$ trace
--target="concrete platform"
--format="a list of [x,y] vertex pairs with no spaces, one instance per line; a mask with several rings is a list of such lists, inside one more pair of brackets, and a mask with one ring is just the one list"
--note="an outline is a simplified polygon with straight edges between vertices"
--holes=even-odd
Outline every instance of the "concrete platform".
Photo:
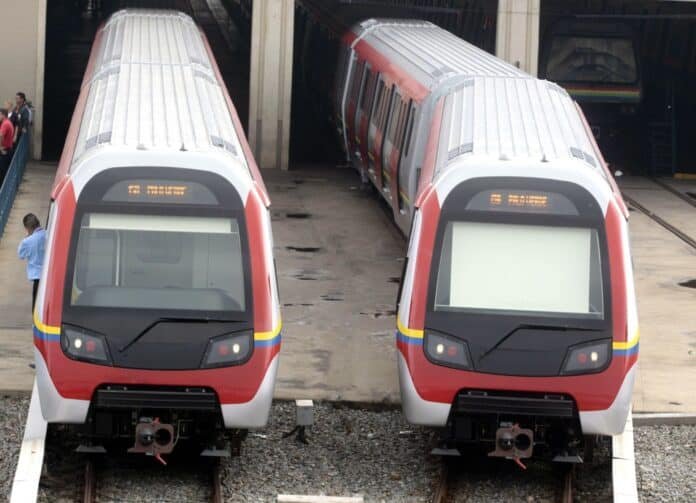
[[[394,333],[394,305],[407,242],[392,223],[385,208],[373,193],[361,190],[357,175],[349,169],[311,169],[289,172],[264,172],[271,195],[276,256],[284,321],[283,344],[276,396],[289,399],[304,398],[384,403],[398,402]],[[696,278],[696,250],[640,212],[631,212],[631,230],[641,326],[641,358],[633,409],[638,412],[696,412],[696,402],[692,384],[696,379],[696,291],[678,284]],[[27,364],[31,361],[31,340],[29,306],[29,287],[22,264],[15,258],[16,246],[22,234],[20,219],[29,210],[45,216],[53,167],[33,163],[29,168],[5,235],[0,242],[0,277],[5,285],[17,285],[0,292],[0,390],[31,390],[33,375]],[[696,237],[696,209],[647,179],[625,178],[620,183],[627,194],[692,237]],[[696,182],[679,182],[684,191],[696,191]]]
[[4,285],[0,292],[0,392],[7,390],[31,390],[34,378],[34,372],[28,365],[33,362],[31,304],[31,285],[26,276],[25,263],[17,258],[17,248],[20,242],[26,235],[21,221],[25,214],[31,212],[36,214],[44,226],[46,222],[51,188],[55,176],[56,164],[29,162],[3,235],[0,239],[0,285]]

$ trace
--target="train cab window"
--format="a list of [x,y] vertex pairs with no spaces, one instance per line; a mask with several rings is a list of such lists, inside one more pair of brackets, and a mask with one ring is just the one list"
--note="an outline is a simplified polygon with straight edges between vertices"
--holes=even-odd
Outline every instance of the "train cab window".
[[71,302],[72,306],[217,311],[245,311],[245,281],[239,224],[235,218],[88,213],[83,216],[79,232],[72,285]]
[[454,221],[447,224],[444,235],[437,276],[434,310],[503,314],[533,313],[543,316],[563,316],[577,318],[604,319],[604,305],[600,244],[597,230],[591,228],[509,224],[465,221]]

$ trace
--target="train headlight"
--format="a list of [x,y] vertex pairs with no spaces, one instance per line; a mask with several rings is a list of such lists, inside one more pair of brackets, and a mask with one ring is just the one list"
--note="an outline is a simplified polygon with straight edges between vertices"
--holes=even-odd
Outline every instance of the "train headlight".
[[467,344],[464,341],[438,333],[430,331],[426,331],[424,344],[426,357],[432,362],[436,364],[466,370],[471,369],[471,361]]
[[593,373],[603,371],[609,363],[612,353],[611,349],[612,341],[609,339],[604,341],[596,341],[571,347],[568,351],[563,365],[562,374],[567,375]]
[[253,331],[244,332],[229,334],[215,338],[210,341],[203,360],[202,368],[210,368],[237,365],[244,363],[250,358],[253,348]]
[[81,360],[93,363],[106,364],[110,365],[112,362],[106,341],[101,335],[66,325],[62,327],[60,342],[64,353],[72,359]]

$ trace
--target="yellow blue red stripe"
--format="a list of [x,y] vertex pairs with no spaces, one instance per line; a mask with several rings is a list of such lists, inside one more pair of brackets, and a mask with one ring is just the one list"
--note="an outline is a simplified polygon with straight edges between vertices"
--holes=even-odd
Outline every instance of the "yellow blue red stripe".
[[397,340],[406,344],[421,345],[423,344],[424,335],[424,331],[422,330],[411,329],[406,327],[398,319],[397,324]]
[[254,345],[257,347],[271,347],[279,344],[281,340],[281,336],[282,322],[279,322],[277,326],[273,331],[267,332],[256,332],[254,335]]
[[42,323],[42,322],[34,312],[33,321],[33,330],[34,336],[41,340],[49,342],[60,342],[60,327],[49,326]]
[[626,342],[613,342],[613,356],[623,356],[627,357],[632,356],[638,353],[639,347],[639,343],[640,335],[638,330],[636,330],[634,337],[630,340]]

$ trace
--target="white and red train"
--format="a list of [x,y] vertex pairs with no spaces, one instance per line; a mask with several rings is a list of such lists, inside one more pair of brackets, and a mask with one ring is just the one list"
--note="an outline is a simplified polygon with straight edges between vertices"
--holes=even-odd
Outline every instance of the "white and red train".
[[627,209],[578,105],[557,85],[533,77],[427,22],[371,19],[344,33],[334,99],[337,122],[349,161],[370,181],[390,206],[396,223],[410,239],[398,306],[398,365],[404,413],[411,423],[443,428],[447,444],[493,444],[492,455],[522,459],[544,451],[556,460],[579,460],[584,436],[617,434],[623,430],[630,405],[638,352],[638,325],[628,233]]
[[54,184],[48,224],[47,256],[33,317],[37,382],[43,416],[50,423],[76,424],[88,442],[98,446],[108,438],[135,436],[134,452],[168,453],[179,439],[196,437],[217,448],[234,432],[265,426],[269,414],[278,363],[281,322],[273,255],[268,195],[206,38],[189,16],[171,11],[135,10],[118,11],[98,30]]

